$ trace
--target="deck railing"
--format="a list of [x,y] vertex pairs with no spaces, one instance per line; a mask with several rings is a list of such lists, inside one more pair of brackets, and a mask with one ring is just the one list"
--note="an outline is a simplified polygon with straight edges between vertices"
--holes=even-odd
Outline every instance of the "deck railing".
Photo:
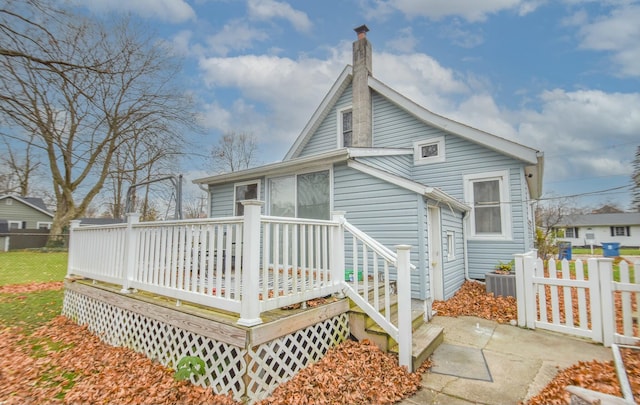
[[[124,294],[137,289],[176,299],[177,303],[186,301],[240,314],[238,324],[249,326],[261,323],[261,314],[266,311],[337,293],[346,293],[400,344],[400,364],[411,367],[411,342],[409,252],[408,246],[398,246],[398,255],[346,222],[343,213],[335,213],[331,221],[264,216],[260,214],[262,201],[244,201],[244,216],[140,223],[138,214],[129,214],[127,223],[107,226],[79,226],[79,220],[71,223],[68,274],[120,285]],[[392,322],[390,314],[391,281],[398,287],[398,320]],[[355,276],[352,282],[345,278],[345,262]],[[352,239],[345,250],[345,231]],[[361,283],[358,274],[363,274]]]

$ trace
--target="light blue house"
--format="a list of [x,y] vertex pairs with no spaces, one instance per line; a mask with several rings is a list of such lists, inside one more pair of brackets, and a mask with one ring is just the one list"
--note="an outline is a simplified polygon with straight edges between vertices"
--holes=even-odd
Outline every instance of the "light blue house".
[[543,154],[536,150],[435,114],[405,97],[372,76],[372,48],[366,37],[367,26],[356,28],[358,39],[353,45],[353,65],[345,68],[281,162],[200,179],[193,182],[208,186],[211,217],[242,215],[241,199],[259,199],[265,202],[264,215],[329,219],[332,211],[344,211],[347,220],[389,248],[399,244],[411,245],[411,261],[417,268],[412,274],[412,297],[424,300],[439,300],[451,297],[467,278],[482,279],[500,261],[511,261],[513,253],[522,253],[533,248],[534,222],[531,203],[542,194]]

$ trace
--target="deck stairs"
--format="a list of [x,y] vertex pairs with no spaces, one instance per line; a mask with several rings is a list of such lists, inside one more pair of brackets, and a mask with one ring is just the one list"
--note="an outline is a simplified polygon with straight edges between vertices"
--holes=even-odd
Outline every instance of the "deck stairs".
[[[413,370],[417,369],[435,350],[443,341],[444,337],[444,332],[442,327],[425,322],[424,307],[422,301],[416,300],[412,300],[412,358]],[[350,299],[349,319],[351,334],[360,341],[366,339],[373,341],[382,351],[391,353],[398,354],[398,344],[383,328],[379,326],[360,308]],[[391,295],[390,317],[394,324],[397,324],[397,295]],[[385,311],[382,307],[379,311],[384,315]]]

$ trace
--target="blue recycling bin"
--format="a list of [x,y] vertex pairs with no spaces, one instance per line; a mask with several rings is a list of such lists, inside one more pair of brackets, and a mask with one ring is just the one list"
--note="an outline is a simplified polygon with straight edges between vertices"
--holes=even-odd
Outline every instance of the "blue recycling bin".
[[564,259],[571,260],[572,258],[572,247],[571,242],[566,242],[562,241],[564,242],[558,242],[558,259],[560,260]]
[[603,242],[602,244],[603,254],[604,257],[617,257],[621,255],[619,253],[620,243],[607,243]]

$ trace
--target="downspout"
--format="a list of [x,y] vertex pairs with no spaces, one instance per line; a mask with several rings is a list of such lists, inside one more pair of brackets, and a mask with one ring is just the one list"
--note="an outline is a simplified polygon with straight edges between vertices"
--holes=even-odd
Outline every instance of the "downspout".
[[466,281],[477,282],[481,282],[470,278],[469,273],[468,256],[467,239],[468,229],[469,215],[470,211],[465,211],[463,218],[463,245],[464,267],[464,273]]

